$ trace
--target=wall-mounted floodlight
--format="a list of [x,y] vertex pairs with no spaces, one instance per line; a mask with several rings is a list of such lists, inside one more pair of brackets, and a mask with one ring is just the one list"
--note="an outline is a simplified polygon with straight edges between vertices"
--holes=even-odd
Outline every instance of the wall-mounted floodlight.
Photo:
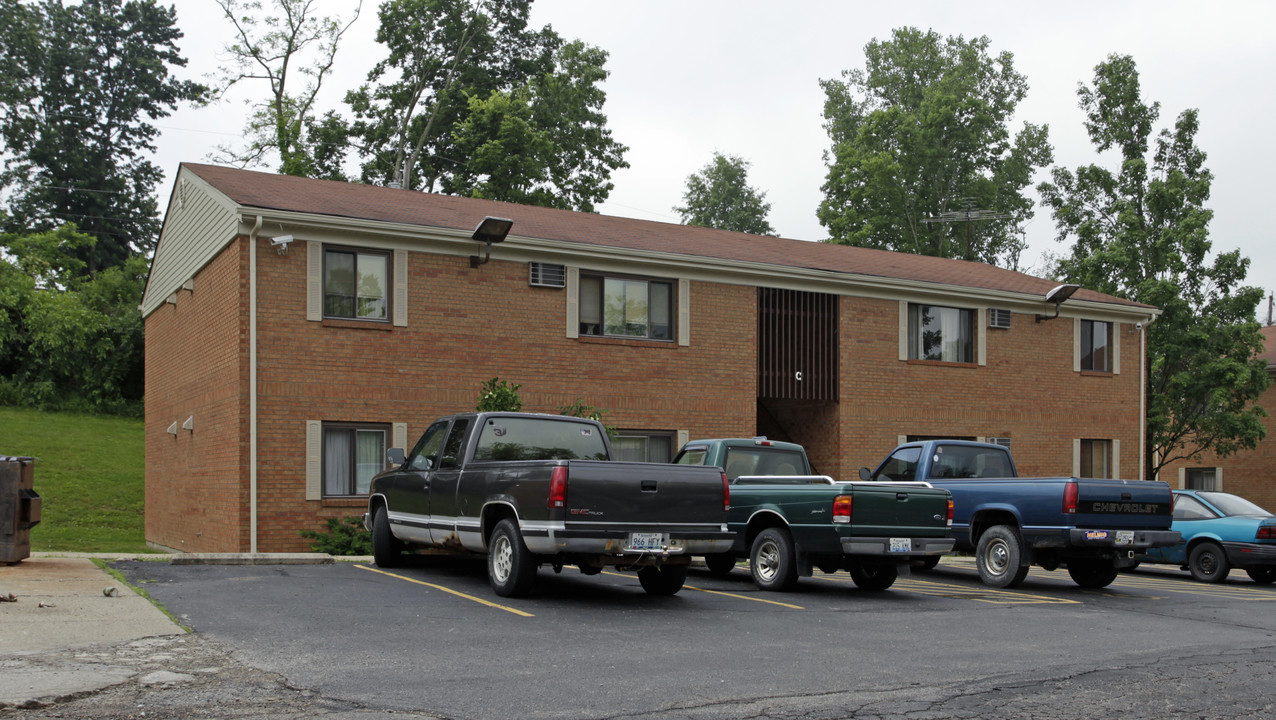
[[472,236],[473,240],[486,243],[486,255],[481,259],[477,256],[470,256],[470,268],[476,268],[489,261],[492,244],[504,241],[512,227],[513,221],[509,219],[487,216],[477,227]]
[[1065,284],[1056,287],[1049,291],[1045,296],[1045,302],[1054,304],[1055,308],[1055,312],[1053,316],[1049,316],[1041,314],[1036,314],[1036,322],[1053,319],[1059,317],[1060,305],[1069,298],[1081,287],[1075,284]]
[[287,253],[288,245],[291,242],[295,239],[293,235],[288,234],[274,237],[270,239],[271,245],[277,247],[278,254],[283,255]]

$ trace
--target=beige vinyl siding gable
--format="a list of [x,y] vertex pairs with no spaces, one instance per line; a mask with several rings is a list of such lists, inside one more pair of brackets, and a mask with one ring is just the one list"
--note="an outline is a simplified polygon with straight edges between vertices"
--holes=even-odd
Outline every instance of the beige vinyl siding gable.
[[236,237],[239,231],[238,216],[229,201],[201,179],[182,170],[167,210],[162,231],[151,266],[151,272],[141,306],[144,317],[163,305],[167,297],[179,289]]

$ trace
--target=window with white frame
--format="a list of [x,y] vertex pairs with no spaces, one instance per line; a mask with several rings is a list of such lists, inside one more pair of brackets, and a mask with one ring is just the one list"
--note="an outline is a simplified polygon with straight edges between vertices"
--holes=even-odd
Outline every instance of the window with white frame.
[[615,460],[667,463],[671,462],[674,452],[674,433],[665,431],[643,431],[621,430],[612,440],[613,455]]
[[361,249],[326,247],[324,251],[323,284],[323,316],[330,318],[382,321],[389,321],[389,294],[391,271],[391,256],[390,252]]
[[1112,440],[1082,439],[1080,443],[1080,461],[1079,476],[1089,478],[1112,478]]
[[674,340],[674,282],[666,280],[581,274],[579,300],[579,334],[583,336],[603,336],[643,338],[657,340]]
[[910,303],[908,309],[908,355],[909,359],[965,363],[974,363],[975,327],[975,310]]
[[322,484],[324,496],[330,497],[368,495],[371,478],[385,468],[385,449],[390,426],[335,423],[323,423],[322,471]]
[[1113,368],[1112,357],[1112,324],[1108,322],[1086,320],[1082,320],[1080,324],[1081,332],[1081,367],[1082,371],[1111,372]]

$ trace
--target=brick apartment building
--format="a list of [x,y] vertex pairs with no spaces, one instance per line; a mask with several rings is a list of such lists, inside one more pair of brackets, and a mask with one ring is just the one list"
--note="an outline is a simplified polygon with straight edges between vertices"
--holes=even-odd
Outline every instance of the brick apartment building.
[[1266,436],[1255,449],[1234,453],[1224,459],[1213,453],[1206,453],[1196,459],[1171,463],[1160,472],[1160,478],[1170,483],[1172,487],[1188,489],[1217,490],[1239,495],[1272,512],[1276,512],[1276,325],[1269,325],[1262,328],[1265,350],[1259,357],[1267,362],[1267,374],[1272,383],[1256,403],[1267,411],[1267,416],[1264,421]]
[[[993,439],[1010,444],[1024,473],[1138,477],[1142,468],[1143,329],[1158,310],[1081,288],[1061,305],[1044,299],[1057,283],[983,264],[192,164],[183,164],[175,181],[143,302],[146,338],[146,538],[157,546],[192,552],[305,550],[301,529],[322,529],[325,518],[358,515],[364,510],[367,479],[383,466],[386,447],[410,445],[434,416],[473,409],[483,381],[496,377],[520,385],[526,410],[554,412],[578,399],[605,411],[604,422],[620,430],[615,447],[625,459],[667,460],[690,437],[766,435],[805,444],[819,472],[848,479],[906,438],[941,436]],[[506,239],[488,248],[472,236],[488,215],[514,221]]]

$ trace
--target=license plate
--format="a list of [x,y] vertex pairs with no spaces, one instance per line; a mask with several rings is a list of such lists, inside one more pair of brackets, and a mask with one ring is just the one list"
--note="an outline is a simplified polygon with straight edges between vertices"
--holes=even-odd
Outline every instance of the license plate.
[[911,540],[908,538],[890,538],[890,552],[894,553],[901,552],[907,552],[911,551]]
[[660,550],[668,545],[668,538],[666,533],[630,533],[628,545],[625,550],[646,551]]
[[1135,534],[1134,531],[1117,531],[1116,536],[1115,544],[1120,545],[1130,545],[1134,543],[1134,538]]

